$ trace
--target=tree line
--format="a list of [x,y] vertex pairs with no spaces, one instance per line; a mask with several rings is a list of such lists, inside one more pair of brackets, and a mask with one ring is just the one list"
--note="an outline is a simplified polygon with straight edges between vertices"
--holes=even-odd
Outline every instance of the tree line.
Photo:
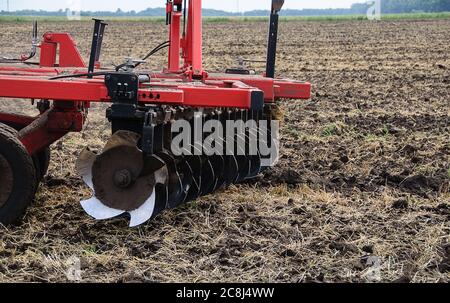
[[[411,13],[420,12],[450,12],[450,0],[381,0],[381,12],[385,14]],[[350,10],[354,13],[359,14],[367,12],[371,4],[367,3],[357,3],[352,6]]]
[[[450,0],[381,0],[381,13],[388,14],[424,12],[450,12]],[[304,9],[300,10],[290,9],[285,9],[280,13],[284,16],[315,16],[338,15],[344,15],[365,14],[372,4],[368,3],[354,3],[351,8],[333,9]],[[165,8],[149,8],[140,12],[132,11],[126,11],[118,10],[114,12],[108,11],[98,11],[94,12],[86,11],[81,12],[81,16],[98,16],[135,17],[158,16],[165,16]],[[228,17],[235,16],[266,16],[271,13],[267,10],[255,10],[242,13],[235,13],[211,9],[204,9],[202,13],[206,16]],[[68,13],[64,10],[53,11],[33,10],[22,10],[11,12],[1,11],[0,15],[27,16],[64,16]]]

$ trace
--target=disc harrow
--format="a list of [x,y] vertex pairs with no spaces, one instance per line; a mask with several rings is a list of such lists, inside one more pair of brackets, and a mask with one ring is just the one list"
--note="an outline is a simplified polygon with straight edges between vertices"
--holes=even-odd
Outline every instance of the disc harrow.
[[[140,225],[167,209],[173,209],[183,204],[213,193],[221,188],[253,178],[267,168],[258,145],[255,153],[251,153],[250,144],[250,137],[255,136],[255,141],[265,145],[264,135],[269,131],[261,128],[261,121],[272,122],[272,105],[264,111],[232,110],[220,109],[196,111],[192,109],[167,107],[153,110],[155,137],[153,143],[155,148],[151,154],[145,154],[142,149],[141,135],[131,131],[120,130],[113,134],[99,155],[86,148],[80,155],[76,165],[78,173],[95,194],[92,198],[81,202],[82,206],[87,213],[98,220],[110,219],[127,213],[131,217],[130,226]],[[173,132],[173,124],[181,120],[194,129],[202,126],[209,121],[215,121],[218,128],[226,129],[226,122],[239,117],[245,126],[249,118],[260,117],[255,123],[255,128],[244,127],[241,132],[223,139],[220,135],[213,150],[217,153],[205,153],[202,143],[211,134],[203,131],[201,139],[192,137],[190,143],[180,149],[181,155],[174,155],[172,144],[178,133]],[[243,150],[238,147],[237,140],[243,140]],[[236,147],[231,151],[227,151],[227,146]],[[200,144],[196,144],[195,139],[200,140]],[[268,143],[267,148],[272,147]]]
[[[226,73],[210,73],[203,69],[201,0],[167,0],[167,24],[169,28],[169,41],[160,43],[142,59],[125,58],[124,63],[112,68],[103,67],[100,62],[103,38],[108,24],[101,20],[95,20],[89,60],[86,64],[69,33],[47,32],[40,43],[37,32],[37,22],[33,24],[31,53],[12,59],[0,61],[0,98],[37,100],[38,115],[32,117],[0,112],[0,224],[10,224],[19,220],[32,200],[37,188],[47,171],[50,158],[50,145],[71,132],[80,132],[83,128],[92,102],[109,104],[105,116],[111,124],[112,135],[102,150],[94,151],[87,147],[82,150],[76,163],[76,170],[92,193],[92,197],[81,202],[81,207],[94,219],[105,220],[120,216],[129,216],[131,227],[141,225],[164,211],[214,193],[221,189],[256,177],[277,162],[279,151],[279,120],[283,121],[278,99],[310,99],[311,85],[305,82],[275,78],[275,70],[279,12],[285,1],[273,0],[270,21],[266,71],[260,75],[246,68],[243,63],[237,68],[226,69]],[[144,70],[141,66],[155,54],[168,47],[168,66],[161,71]],[[38,62],[30,62],[35,56],[40,47]],[[242,62],[261,62],[257,60],[241,59]]]

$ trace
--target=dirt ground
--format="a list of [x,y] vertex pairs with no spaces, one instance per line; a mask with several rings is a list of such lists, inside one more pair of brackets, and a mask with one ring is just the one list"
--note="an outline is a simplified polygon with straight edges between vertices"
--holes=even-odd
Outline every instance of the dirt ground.
[[[236,186],[164,214],[141,228],[129,229],[125,220],[119,219],[107,222],[95,222],[83,213],[78,201],[91,195],[74,171],[74,162],[78,153],[85,145],[100,148],[109,136],[109,126],[104,118],[104,108],[94,108],[85,131],[80,134],[71,134],[53,146],[50,172],[20,227],[0,228],[0,281],[68,281],[67,272],[80,260],[81,278],[86,282],[373,282],[381,281],[416,282],[450,282],[450,139],[450,20],[371,22],[290,22],[281,24],[278,72],[280,76],[310,81],[315,86],[311,101],[282,101],[285,114],[281,163],[254,182]],[[205,28],[205,63],[208,70],[220,70],[233,65],[238,57],[265,59],[266,23],[206,23]],[[150,48],[166,39],[164,24],[126,23],[111,23],[108,29],[103,58],[104,64],[119,64],[125,56],[140,57]],[[29,24],[4,23],[0,34],[0,54],[16,54],[28,48]],[[39,30],[70,31],[76,39],[83,54],[87,54],[91,31],[90,23],[44,23]],[[1,109],[30,112],[28,103],[3,101]],[[166,58],[161,53],[147,67],[160,67]]]

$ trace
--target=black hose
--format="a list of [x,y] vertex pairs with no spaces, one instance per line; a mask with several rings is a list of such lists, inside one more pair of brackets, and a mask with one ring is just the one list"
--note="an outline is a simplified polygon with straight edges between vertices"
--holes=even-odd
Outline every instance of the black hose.
[[[94,73],[65,75],[55,77],[48,79],[51,80],[63,79],[72,78],[92,77],[95,76],[104,76],[109,73],[111,73],[110,71],[108,72],[98,72]],[[144,61],[146,60],[161,50],[170,46],[170,41],[167,41],[162,43],[157,46],[145,56],[142,60]],[[127,62],[116,67],[115,70],[118,71],[123,68],[127,66]],[[134,68],[138,67],[141,63],[142,62],[139,62],[135,64]]]
[[150,57],[152,56],[159,51],[170,46],[170,41],[165,41],[167,42],[162,43],[156,47],[145,56],[142,60],[146,60]]
[[23,62],[22,60],[18,59],[0,59],[0,63],[9,64],[15,63],[19,63]]
[[[144,61],[151,57],[152,56],[163,49],[170,47],[170,41],[165,41],[167,42],[162,43],[156,47],[145,56],[142,60]],[[137,67],[142,64],[140,63],[142,62],[138,62],[134,67],[136,68]],[[121,68],[125,66],[119,66]]]
[[98,72],[81,74],[77,74],[63,75],[50,78],[47,80],[55,80],[73,78],[80,78],[92,76],[92,77],[97,76],[105,76],[108,74],[113,73],[113,71],[104,71],[102,72]]

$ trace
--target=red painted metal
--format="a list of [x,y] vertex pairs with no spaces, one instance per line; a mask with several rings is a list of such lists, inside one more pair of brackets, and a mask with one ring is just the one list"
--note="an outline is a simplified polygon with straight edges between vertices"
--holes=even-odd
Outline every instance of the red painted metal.
[[170,42],[169,53],[168,68],[168,72],[172,73],[176,73],[180,71],[180,65],[181,43],[181,26],[182,12],[174,10],[174,5],[181,5],[183,0],[177,0],[173,2],[175,3],[168,2],[167,6],[168,6],[167,12],[170,13],[171,18],[170,23],[169,38]]
[[[0,121],[20,129],[19,136],[29,153],[33,154],[51,144],[69,132],[81,131],[85,120],[90,102],[111,102],[104,79],[100,76],[89,80],[85,77],[76,77],[65,79],[50,79],[59,75],[78,75],[87,73],[87,67],[70,34],[49,32],[44,35],[41,47],[39,67],[22,64],[0,65],[0,98],[9,98],[11,102],[17,102],[17,99],[40,99],[52,101],[52,108],[36,117],[30,117],[0,112]],[[250,109],[254,96],[264,94],[264,102],[271,103],[282,98],[297,99],[310,99],[312,86],[308,83],[289,80],[267,78],[262,75],[237,75],[216,73],[208,74],[203,70],[202,59],[202,29],[201,0],[189,0],[186,32],[181,36],[181,25],[183,0],[174,0],[167,5],[167,11],[170,16],[170,45],[168,61],[168,67],[164,72],[140,71],[140,73],[150,75],[150,82],[140,84],[138,101],[142,104],[180,105],[191,107],[222,107]],[[185,61],[181,67],[180,56]]]
[[187,31],[184,43],[184,54],[183,54],[185,61],[184,67],[186,70],[191,72],[193,76],[198,77],[202,77],[206,75],[203,69],[202,54],[202,0],[189,0],[188,16],[187,25]]
[[[63,67],[87,67],[83,60],[76,46],[75,42],[72,38],[69,33],[55,33],[49,32],[44,35],[44,40],[39,47],[41,48],[40,65],[42,67],[52,67],[56,66]],[[59,49],[59,57],[58,55],[58,51]]]
[[11,126],[16,129],[21,129],[32,123],[37,117],[33,117],[22,115],[10,113],[6,113],[0,112],[0,122],[5,124]]
[[[168,82],[142,85],[139,91],[140,101],[144,104],[174,104],[187,106],[220,107],[250,108],[251,102],[251,93],[260,90],[251,86],[239,87],[228,86],[216,82],[209,85],[207,81],[204,84],[187,82],[167,81]],[[44,78],[15,76],[5,77],[0,77],[0,96],[8,98],[23,99],[45,99],[54,100],[55,104],[64,101],[71,101],[75,100],[87,102],[110,102],[110,98],[108,94],[107,88],[101,79],[50,80]]]
[[71,81],[54,81],[38,77],[0,76],[0,96],[5,98],[42,99],[54,100],[55,102],[64,101],[71,101],[75,100],[80,101],[94,101],[99,102],[109,100],[107,89],[103,82],[99,80],[95,80],[79,79]]
[[25,127],[19,132],[18,136],[30,155],[40,151],[63,137],[70,132],[78,132],[82,130],[85,119],[85,112],[81,104],[77,102],[66,102],[64,107],[56,106],[48,110],[37,118],[33,120],[33,122]]
[[282,98],[289,99],[311,99],[311,84],[307,82],[303,82],[283,79],[275,79],[274,84],[275,93],[276,99]]

